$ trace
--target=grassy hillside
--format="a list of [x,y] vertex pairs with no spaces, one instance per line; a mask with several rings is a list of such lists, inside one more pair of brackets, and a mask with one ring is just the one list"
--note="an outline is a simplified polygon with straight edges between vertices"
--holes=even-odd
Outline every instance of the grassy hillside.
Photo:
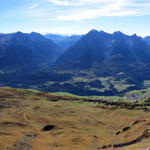
[[[109,150],[119,148],[117,149],[139,150],[143,150],[150,147],[150,110],[149,106],[144,104],[149,104],[148,100],[140,102],[114,102],[110,101],[107,103],[100,99],[96,101],[92,98],[84,97],[79,97],[72,95],[65,94],[65,96],[61,93],[54,94],[45,93],[33,90],[13,89],[8,87],[0,88],[0,150],[94,150],[107,149]],[[131,108],[130,105],[141,104],[144,105],[137,105]],[[98,101],[102,101],[99,104]]]

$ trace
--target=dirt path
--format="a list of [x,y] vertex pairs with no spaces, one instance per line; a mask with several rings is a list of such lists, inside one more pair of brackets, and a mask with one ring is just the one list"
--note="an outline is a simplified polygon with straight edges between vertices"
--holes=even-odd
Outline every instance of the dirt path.
[[[35,123],[34,122],[34,121],[28,119],[27,116],[27,112],[33,113],[33,112],[30,108],[29,110],[23,113],[23,117],[25,121],[29,123],[32,127],[40,128],[44,126],[46,126],[46,125],[42,120],[38,120],[41,122]],[[40,123],[42,125],[37,125]]]

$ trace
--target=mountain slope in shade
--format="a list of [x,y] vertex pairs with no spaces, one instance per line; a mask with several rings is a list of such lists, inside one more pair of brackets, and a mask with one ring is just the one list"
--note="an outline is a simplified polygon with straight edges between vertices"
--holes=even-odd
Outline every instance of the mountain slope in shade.
[[141,62],[145,64],[150,62],[150,44],[142,38],[140,37],[138,37],[135,35],[131,37],[133,43],[132,45],[132,49],[131,49],[134,54],[138,57]]
[[150,43],[150,36],[148,36],[143,39],[149,43]]
[[29,34],[26,34],[19,32],[12,34],[10,39],[8,40],[7,44],[0,42],[1,47],[3,47],[3,53],[1,53],[0,66],[1,68],[10,67],[16,69],[16,66],[20,68],[26,66],[30,68],[31,66],[31,68],[36,66],[36,67],[49,65],[55,61],[56,59],[61,53],[59,50],[58,46],[50,40],[45,38],[41,35],[33,32]]
[[140,61],[132,51],[132,42],[131,37],[127,36],[120,32],[115,32],[113,35],[113,42],[111,46],[110,47],[110,54],[106,61],[106,65],[105,72],[110,72],[108,73],[114,74],[118,72],[128,72],[135,68],[136,66],[140,66],[141,64],[141,62]]
[[58,59],[57,64],[60,64],[60,69],[61,67],[66,69],[83,68],[99,67],[101,66],[96,66],[100,64],[103,65],[104,61],[105,60],[107,56],[106,53],[109,39],[111,39],[111,35],[104,32],[99,32],[95,30],[93,30],[88,33],[88,34],[84,36],[71,47]]
[[13,35],[14,34],[0,34],[0,58],[2,56],[7,46],[8,46],[11,39]]

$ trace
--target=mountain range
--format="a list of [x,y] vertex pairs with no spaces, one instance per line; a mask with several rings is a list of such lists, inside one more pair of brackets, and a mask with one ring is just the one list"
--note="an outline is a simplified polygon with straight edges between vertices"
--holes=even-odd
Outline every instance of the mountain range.
[[[124,34],[120,31],[110,34],[103,31],[91,30],[90,32],[84,35],[75,35],[71,36],[52,34],[41,35],[41,34],[33,32],[28,34],[20,32],[8,34],[0,34],[0,81],[1,85],[7,85],[17,87],[34,88],[39,89],[44,91],[55,92],[59,91],[64,92],[70,92],[75,94],[88,95],[114,95],[121,94],[131,89],[144,88],[144,83],[150,80],[150,37],[141,38],[135,34],[131,36]],[[118,85],[126,87],[123,90],[117,89]]]
[[58,59],[56,63],[59,67],[61,69],[71,69],[71,70],[76,68],[79,69],[94,69],[99,70],[104,73],[108,72],[114,74],[114,73],[123,72],[129,72],[136,68],[149,63],[150,61],[150,47],[149,43],[142,38],[135,35],[131,36],[126,35],[120,32],[116,32],[113,34],[109,34],[102,31],[99,32],[95,30],[93,30],[84,36],[79,40],[71,47]]
[[15,71],[18,69],[24,69],[26,68],[31,70],[31,69],[44,67],[48,66],[52,63],[61,55],[61,51],[59,46],[55,44],[52,40],[48,39],[47,39],[43,36],[41,34],[32,32],[33,33],[27,34],[25,34],[21,32],[16,32],[18,33],[6,34],[1,34],[0,37],[0,68],[5,69],[6,71],[7,68],[11,69]]

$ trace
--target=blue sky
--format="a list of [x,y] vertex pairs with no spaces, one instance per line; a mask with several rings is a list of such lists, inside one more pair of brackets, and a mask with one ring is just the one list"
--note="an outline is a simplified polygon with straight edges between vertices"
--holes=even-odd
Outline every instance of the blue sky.
[[82,34],[87,32],[92,29],[103,30],[110,33],[114,32],[119,30],[125,33],[130,35],[135,33],[141,36],[145,36],[150,35],[150,0],[0,0],[0,32],[4,33],[17,32],[15,31],[29,32],[33,31],[43,33],[55,33]]

